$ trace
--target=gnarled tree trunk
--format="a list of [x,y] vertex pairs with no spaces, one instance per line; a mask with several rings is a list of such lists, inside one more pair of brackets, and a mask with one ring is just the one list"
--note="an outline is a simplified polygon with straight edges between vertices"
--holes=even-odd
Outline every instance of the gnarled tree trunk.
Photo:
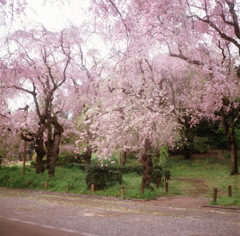
[[63,128],[58,122],[56,118],[53,118],[52,123],[54,127],[54,129],[53,138],[51,147],[48,151],[49,163],[49,167],[48,171],[49,177],[51,177],[55,176],[55,168],[59,152],[59,148],[61,141],[61,136],[64,130],[63,129]]
[[151,144],[149,140],[147,138],[145,141],[145,148],[144,146],[145,151],[143,152],[145,152],[142,156],[143,166],[143,170],[142,185],[141,183],[142,191],[145,188],[151,188],[150,183],[151,185],[151,179],[153,168],[153,166],[152,157],[150,153],[151,151]]
[[151,188],[150,183],[151,185],[151,179],[153,168],[152,158],[150,154],[144,154],[142,155],[143,167],[143,171],[142,184],[142,188]]

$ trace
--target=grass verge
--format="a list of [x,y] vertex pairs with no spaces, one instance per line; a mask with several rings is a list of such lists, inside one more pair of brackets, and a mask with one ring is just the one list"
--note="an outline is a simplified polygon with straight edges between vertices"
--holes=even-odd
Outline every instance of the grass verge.
[[[213,195],[213,189],[218,187],[218,196],[216,204],[227,206],[236,206],[240,207],[240,175],[232,176],[229,175],[229,162],[228,158],[222,159],[209,158],[208,156],[185,161],[182,156],[169,157],[168,164],[171,169],[171,179],[169,182],[169,190],[167,194],[163,183],[158,189],[154,184],[154,191],[146,189],[142,194],[140,187],[142,177],[135,173],[127,174],[123,174],[124,198],[129,199],[156,199],[163,196],[166,197],[173,196],[200,197],[209,198],[211,202]],[[36,175],[34,169],[30,168],[26,168],[26,172],[25,176],[22,176],[22,168],[18,166],[11,167],[2,167],[0,170],[0,187],[33,189],[42,190],[88,194],[92,194],[91,190],[87,189],[85,181],[85,172],[76,168],[69,169],[60,167],[56,167],[56,177],[50,178],[49,180],[47,173]],[[94,195],[121,197],[120,189],[121,185],[116,183],[115,184],[108,185],[106,189],[95,191]],[[228,197],[228,186],[232,185],[232,197]],[[48,182],[48,189],[45,188],[45,183]]]

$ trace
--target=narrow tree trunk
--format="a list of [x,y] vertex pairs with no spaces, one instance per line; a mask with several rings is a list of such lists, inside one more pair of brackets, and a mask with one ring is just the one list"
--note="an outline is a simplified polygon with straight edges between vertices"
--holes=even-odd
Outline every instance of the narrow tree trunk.
[[184,158],[187,160],[191,159],[191,151],[188,144],[184,144],[183,149]]
[[60,136],[59,134],[54,136],[54,143],[51,149],[49,154],[49,158],[50,162],[49,163],[49,167],[48,171],[49,177],[51,177],[55,176],[55,168],[58,157],[59,151],[59,147],[61,139],[61,134]]
[[88,170],[91,163],[91,161],[92,151],[90,147],[87,147],[86,153],[84,154],[85,164],[85,170],[87,171]]
[[121,164],[122,166],[126,165],[127,157],[127,153],[128,152],[125,151],[121,152]]
[[231,170],[230,175],[234,175],[239,173],[238,170],[238,161],[237,150],[237,146],[235,140],[235,138],[229,145],[230,152],[231,162]]
[[151,185],[151,179],[153,168],[152,158],[150,154],[145,154],[142,156],[143,166],[143,171],[142,184],[142,188],[151,188],[150,183]]
[[[226,114],[224,111],[223,107],[220,112],[221,112],[222,123],[224,128],[224,131],[228,141],[228,146],[230,151],[231,163],[231,168],[230,175],[234,175],[239,173],[238,170],[238,161],[236,139],[236,135],[235,137],[236,132],[236,128],[234,122],[235,118],[233,114],[230,113],[230,112]],[[223,104],[227,107],[229,106],[229,102],[227,98],[223,99]]]
[[189,117],[185,117],[185,131],[186,143],[184,145],[183,150],[185,159],[191,159],[191,156],[192,152],[191,147],[193,143],[194,137],[194,131],[192,127],[190,126],[190,122]]

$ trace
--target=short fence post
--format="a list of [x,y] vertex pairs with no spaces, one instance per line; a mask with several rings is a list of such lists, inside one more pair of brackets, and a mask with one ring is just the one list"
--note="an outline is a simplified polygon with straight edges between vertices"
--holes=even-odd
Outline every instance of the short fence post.
[[214,188],[213,201],[214,202],[218,201],[217,200],[217,193],[218,189],[216,188]]
[[228,187],[228,196],[231,197],[232,197],[232,186],[230,184]]
[[66,190],[69,191],[70,189],[70,183],[69,185],[68,183],[67,188]]
[[165,182],[165,188],[167,194],[168,192],[168,181]]
[[94,184],[91,184],[91,193],[93,194],[95,190],[95,188]]
[[48,189],[49,183],[47,182],[45,182],[45,189]]
[[124,186],[122,185],[120,189],[121,196],[123,199],[124,195]]

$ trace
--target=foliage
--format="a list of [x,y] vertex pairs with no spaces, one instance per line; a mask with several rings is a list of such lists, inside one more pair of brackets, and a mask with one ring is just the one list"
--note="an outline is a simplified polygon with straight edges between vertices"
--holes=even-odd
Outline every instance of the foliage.
[[156,184],[162,180],[163,175],[163,171],[159,169],[153,169],[152,176],[151,177],[151,181]]
[[207,152],[207,151],[209,148],[208,139],[207,139],[203,137],[199,137],[195,136],[193,141],[192,148],[191,148],[193,153],[203,153]]
[[94,166],[96,167],[90,167],[87,172],[86,177],[86,183],[89,189],[91,186],[91,184],[94,184],[96,190],[105,188],[108,178],[108,168],[106,167],[100,167]]
[[69,163],[73,163],[76,162],[76,159],[74,154],[73,153],[63,152],[59,154],[58,157],[57,161],[57,165],[65,165]]
[[122,173],[118,171],[109,170],[108,182],[116,182],[120,184],[122,183]]
[[89,189],[91,186],[91,184],[94,184],[95,189],[97,190],[105,188],[107,184],[114,182],[118,182],[120,185],[122,182],[122,173],[118,171],[110,170],[109,171],[109,167],[91,166],[88,170],[86,176],[86,183]]

